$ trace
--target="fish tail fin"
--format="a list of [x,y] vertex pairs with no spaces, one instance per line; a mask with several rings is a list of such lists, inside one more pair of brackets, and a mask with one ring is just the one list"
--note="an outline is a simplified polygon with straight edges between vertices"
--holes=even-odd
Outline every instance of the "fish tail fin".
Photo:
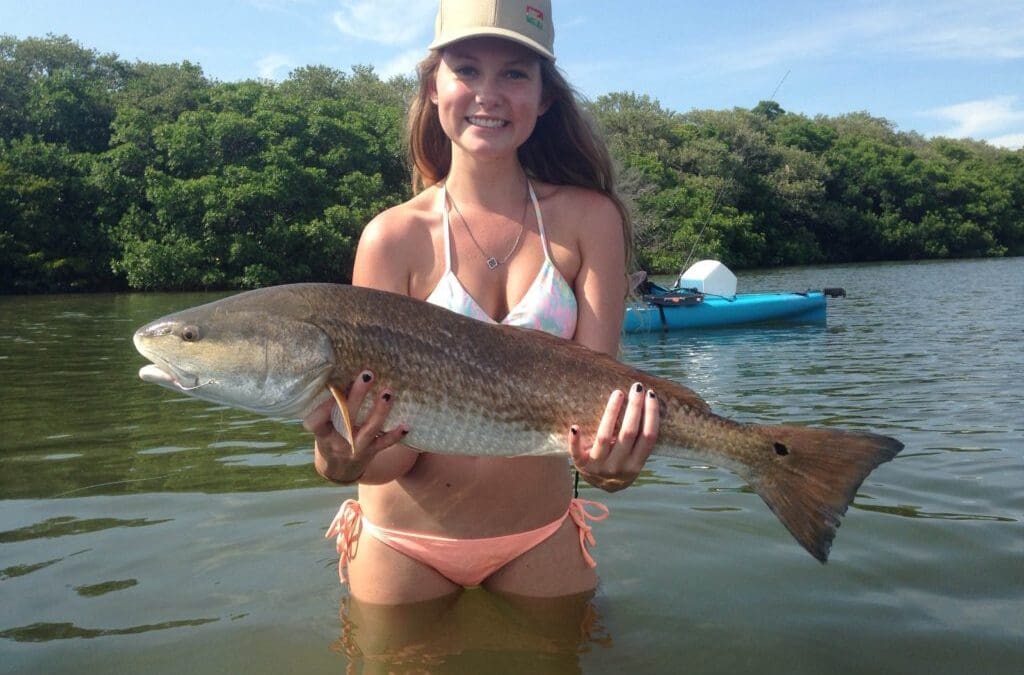
[[857,490],[867,476],[879,465],[890,460],[903,448],[903,444],[892,438],[870,433],[784,425],[766,426],[756,426],[772,441],[775,453],[769,470],[747,477],[749,483],[801,545],[822,563],[826,562],[840,519],[854,498]]

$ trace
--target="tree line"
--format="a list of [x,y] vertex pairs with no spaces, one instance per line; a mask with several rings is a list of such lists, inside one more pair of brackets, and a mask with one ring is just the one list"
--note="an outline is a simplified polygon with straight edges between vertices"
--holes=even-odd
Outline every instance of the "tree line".
[[[344,72],[322,66],[299,67],[284,81],[217,82],[206,77],[197,64],[133,63],[80,46],[67,36],[21,39],[0,36],[0,293],[84,290],[242,288],[306,280],[349,281],[353,252],[362,228],[376,213],[411,196],[403,140],[403,116],[416,82],[406,76],[383,80],[368,66]],[[787,112],[777,102],[765,101],[751,109],[671,111],[645,95],[614,92],[586,104],[620,168],[621,188],[634,213],[638,263],[652,273],[676,273],[689,254],[720,259],[733,268],[836,262],[1024,254],[1024,154],[969,140],[931,139],[897,131],[890,122],[864,113],[812,118]]]

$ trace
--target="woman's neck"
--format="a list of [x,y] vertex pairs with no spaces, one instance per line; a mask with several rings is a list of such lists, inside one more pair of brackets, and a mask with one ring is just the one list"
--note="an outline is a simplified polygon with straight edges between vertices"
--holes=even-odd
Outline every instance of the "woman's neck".
[[457,198],[460,205],[475,205],[499,212],[521,205],[526,189],[526,174],[517,157],[513,157],[509,160],[479,161],[469,157],[463,157],[454,153],[450,170],[445,180],[446,187]]

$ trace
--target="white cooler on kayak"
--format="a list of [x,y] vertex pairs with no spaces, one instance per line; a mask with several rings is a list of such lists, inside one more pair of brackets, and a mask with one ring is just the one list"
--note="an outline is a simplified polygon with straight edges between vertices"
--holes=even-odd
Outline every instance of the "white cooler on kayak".
[[677,284],[681,288],[694,288],[703,293],[730,298],[736,296],[737,278],[724,264],[715,260],[702,260],[690,266],[680,277]]

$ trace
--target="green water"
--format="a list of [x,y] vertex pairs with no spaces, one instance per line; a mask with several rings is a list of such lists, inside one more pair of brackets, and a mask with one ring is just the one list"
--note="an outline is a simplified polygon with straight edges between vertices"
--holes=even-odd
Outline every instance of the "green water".
[[534,604],[470,592],[457,600],[391,610],[353,604],[337,582],[336,553],[322,533],[340,502],[355,491],[323,485],[310,466],[310,440],[296,422],[267,420],[181,397],[136,379],[142,361],[130,345],[133,328],[166,312],[216,297],[208,294],[0,297],[0,672],[368,672],[1015,673],[1024,669],[1024,259],[802,268],[740,275],[741,291],[845,287],[850,297],[830,302],[828,324],[628,337],[622,349],[627,362],[686,383],[725,415],[748,420],[797,422],[882,431],[906,442],[905,451],[866,480],[837,537],[830,564],[822,567],[797,546],[755,495],[728,471],[655,457],[636,487],[610,497],[583,491],[608,503],[613,517],[595,527],[601,585],[595,597]]

